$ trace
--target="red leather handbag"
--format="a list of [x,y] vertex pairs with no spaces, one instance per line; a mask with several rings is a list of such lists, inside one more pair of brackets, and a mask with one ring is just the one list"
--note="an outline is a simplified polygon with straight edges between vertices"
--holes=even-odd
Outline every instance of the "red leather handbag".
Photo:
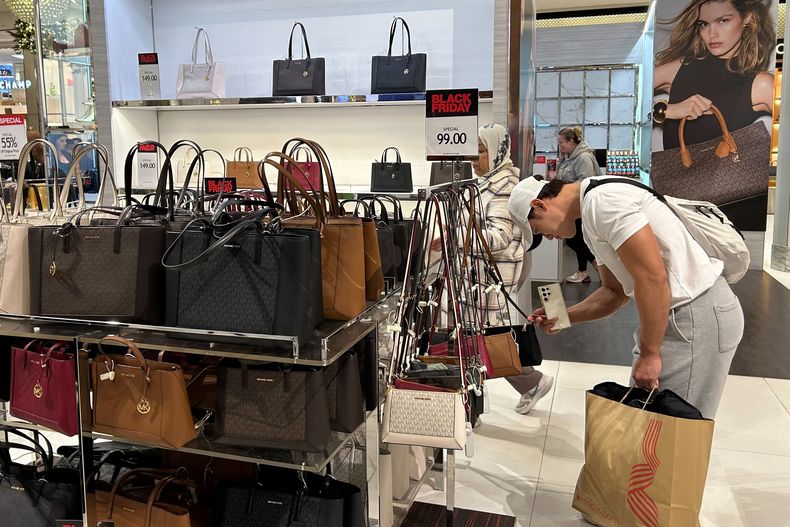
[[10,413],[14,416],[70,436],[78,434],[78,422],[75,355],[67,352],[68,342],[58,342],[47,347],[37,339],[27,344],[24,348],[12,347],[12,367],[10,405]]
[[[313,159],[311,149],[304,147],[297,147],[291,154],[298,166],[302,170],[295,170],[288,166],[289,172],[307,191],[318,191],[321,187],[320,169],[319,162]],[[300,150],[306,152],[306,161],[299,160],[299,154]],[[288,188],[292,188],[290,182],[287,182]]]

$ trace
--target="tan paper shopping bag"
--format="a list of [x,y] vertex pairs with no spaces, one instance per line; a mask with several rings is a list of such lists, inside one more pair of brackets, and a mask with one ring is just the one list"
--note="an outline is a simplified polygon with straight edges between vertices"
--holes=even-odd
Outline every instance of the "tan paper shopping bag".
[[594,523],[604,527],[692,527],[700,525],[698,518],[707,475],[714,425],[712,420],[671,417],[634,407],[596,395],[588,390],[586,397],[585,461],[576,486],[573,507]]

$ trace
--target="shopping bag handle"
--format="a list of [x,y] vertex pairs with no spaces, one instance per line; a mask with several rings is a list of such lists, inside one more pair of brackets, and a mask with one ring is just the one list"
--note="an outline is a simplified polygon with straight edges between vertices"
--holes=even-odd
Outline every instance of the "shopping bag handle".
[[[650,400],[653,395],[653,393],[657,391],[656,387],[652,388],[647,398],[646,399],[642,409],[643,411],[647,408],[646,407],[650,402]],[[628,396],[635,387],[636,386],[631,386],[629,389],[620,401],[621,405],[625,401]]]

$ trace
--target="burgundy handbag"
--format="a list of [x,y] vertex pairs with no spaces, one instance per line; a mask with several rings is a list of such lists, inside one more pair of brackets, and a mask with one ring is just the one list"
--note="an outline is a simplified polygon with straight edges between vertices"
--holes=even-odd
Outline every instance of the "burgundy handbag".
[[[313,159],[311,150],[306,147],[296,147],[291,154],[298,166],[302,170],[295,170],[288,166],[289,172],[306,190],[318,191],[321,187],[321,183],[319,162]],[[299,160],[299,154],[300,150],[306,152],[306,161]],[[286,182],[288,188],[292,188],[290,182]]]
[[47,347],[37,340],[33,340],[23,348],[12,347],[12,367],[10,413],[14,416],[46,427],[69,436],[77,435],[78,431],[78,420],[75,372],[75,354],[65,352],[68,342],[57,342]]

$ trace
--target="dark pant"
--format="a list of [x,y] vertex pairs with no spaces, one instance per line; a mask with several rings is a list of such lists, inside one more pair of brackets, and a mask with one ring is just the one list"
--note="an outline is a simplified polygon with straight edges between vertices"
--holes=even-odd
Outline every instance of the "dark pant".
[[583,272],[587,271],[588,262],[593,264],[595,261],[595,257],[586,245],[583,238],[582,229],[582,224],[581,219],[577,219],[575,223],[576,227],[576,233],[573,237],[566,240],[566,245],[575,252],[577,258],[578,270]]

